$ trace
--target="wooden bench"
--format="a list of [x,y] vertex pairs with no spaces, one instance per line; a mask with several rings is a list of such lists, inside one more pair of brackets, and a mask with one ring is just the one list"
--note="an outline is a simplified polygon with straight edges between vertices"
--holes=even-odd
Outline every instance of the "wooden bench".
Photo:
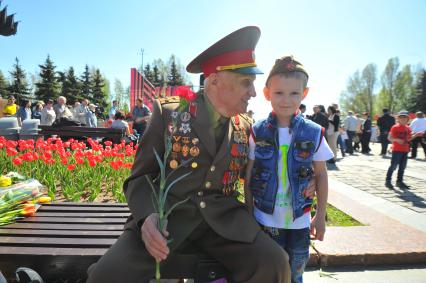
[[105,138],[115,143],[120,143],[125,136],[125,129],[101,128],[97,127],[97,128],[90,127],[76,126],[64,126],[58,127],[42,125],[38,125],[41,130],[40,134],[47,138],[53,135],[63,138],[73,138],[92,137]]
[[[116,240],[122,232],[124,224],[129,214],[127,204],[83,203],[53,203],[48,205],[43,205],[37,212],[35,216],[20,220],[16,223],[0,227],[0,270],[9,279],[14,277],[13,273],[17,268],[22,266],[31,268],[37,271],[46,282],[85,282],[87,268],[99,259]],[[162,270],[162,278],[194,278],[196,282],[208,282],[226,276],[226,271],[220,264],[210,257],[190,251],[177,255],[169,265],[169,269]]]

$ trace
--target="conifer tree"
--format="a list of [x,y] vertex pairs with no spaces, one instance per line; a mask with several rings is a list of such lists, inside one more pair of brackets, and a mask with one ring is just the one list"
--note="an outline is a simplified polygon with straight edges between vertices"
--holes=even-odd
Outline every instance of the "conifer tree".
[[12,67],[15,68],[10,72],[11,78],[11,83],[9,87],[9,93],[10,95],[14,95],[18,103],[19,103],[23,100],[31,100],[31,98],[29,86],[26,78],[26,74],[25,72],[19,64],[19,61],[17,57],[15,60],[16,64]]
[[74,69],[75,68],[71,67],[65,72],[58,72],[59,77],[59,81],[60,81],[62,86],[61,91],[61,95],[67,98],[67,104],[71,105],[75,103],[76,101],[80,101],[82,98],[80,94],[81,92],[79,83],[76,76],[75,75]]
[[46,101],[49,99],[56,100],[60,92],[58,79],[55,70],[56,66],[54,66],[53,62],[48,55],[44,65],[39,65],[40,69],[39,78],[40,76],[40,81],[36,82],[36,88],[35,95],[38,100]]
[[176,62],[176,59],[174,55],[172,55],[169,62],[169,66],[168,83],[167,81],[168,86],[179,86],[184,84],[183,76],[181,74],[179,70],[178,66]]
[[415,95],[413,96],[412,107],[410,110],[413,112],[421,111],[426,114],[426,70],[424,69],[420,74],[416,87]]
[[101,74],[99,69],[98,70],[97,68],[93,74],[92,84],[93,86],[92,91],[93,99],[92,97],[93,102],[104,108],[107,106],[106,99],[107,99],[106,95],[102,90],[105,85],[105,82]]
[[91,77],[88,65],[86,64],[85,66],[85,70],[82,75],[80,79],[81,87],[81,96],[84,98],[89,100],[89,102],[92,98],[92,94],[91,91],[93,87],[92,84]]
[[157,66],[155,65],[154,64],[153,71],[153,78],[152,82],[154,86],[159,87],[163,86],[164,85],[164,81]]
[[9,95],[8,89],[9,87],[9,83],[6,79],[1,71],[0,72],[0,97],[5,98]]
[[150,64],[147,64],[144,69],[144,76],[149,82],[153,84],[154,82],[154,74],[152,70],[151,71],[151,67]]

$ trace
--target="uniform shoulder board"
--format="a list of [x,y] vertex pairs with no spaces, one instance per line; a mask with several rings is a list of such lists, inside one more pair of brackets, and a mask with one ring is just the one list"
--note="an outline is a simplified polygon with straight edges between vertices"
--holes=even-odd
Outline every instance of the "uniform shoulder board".
[[180,102],[180,97],[178,96],[171,96],[169,97],[159,98],[159,103],[163,105],[163,104],[178,103]]
[[253,119],[251,118],[246,114],[239,114],[239,116],[248,122],[248,123],[253,124]]

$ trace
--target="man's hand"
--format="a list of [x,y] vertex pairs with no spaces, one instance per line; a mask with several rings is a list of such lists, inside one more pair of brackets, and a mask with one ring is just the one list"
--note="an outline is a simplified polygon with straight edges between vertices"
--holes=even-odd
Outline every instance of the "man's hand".
[[161,234],[157,227],[158,219],[158,213],[153,213],[146,218],[141,228],[141,232],[142,238],[149,253],[155,258],[157,262],[159,262],[166,259],[169,253],[169,249],[167,245],[167,241],[165,238],[170,234],[166,231],[166,227]]
[[321,217],[317,215],[315,215],[312,219],[310,227],[310,234],[314,237],[310,238],[313,239],[323,241],[326,228],[325,223],[325,217]]
[[307,188],[304,189],[303,194],[305,198],[308,198],[313,199],[315,197],[316,185],[316,181],[314,176],[313,176],[310,181]]

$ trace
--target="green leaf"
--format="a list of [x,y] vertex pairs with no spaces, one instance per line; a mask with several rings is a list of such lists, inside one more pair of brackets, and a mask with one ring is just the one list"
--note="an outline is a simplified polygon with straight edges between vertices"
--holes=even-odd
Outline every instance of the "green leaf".
[[165,214],[165,218],[169,218],[168,217],[177,206],[182,204],[189,200],[189,197],[184,200],[178,202],[173,205]]
[[192,173],[192,171],[180,176],[170,183],[165,191],[161,200],[161,205],[164,207],[166,199],[168,195],[168,193],[173,186],[175,184]]

